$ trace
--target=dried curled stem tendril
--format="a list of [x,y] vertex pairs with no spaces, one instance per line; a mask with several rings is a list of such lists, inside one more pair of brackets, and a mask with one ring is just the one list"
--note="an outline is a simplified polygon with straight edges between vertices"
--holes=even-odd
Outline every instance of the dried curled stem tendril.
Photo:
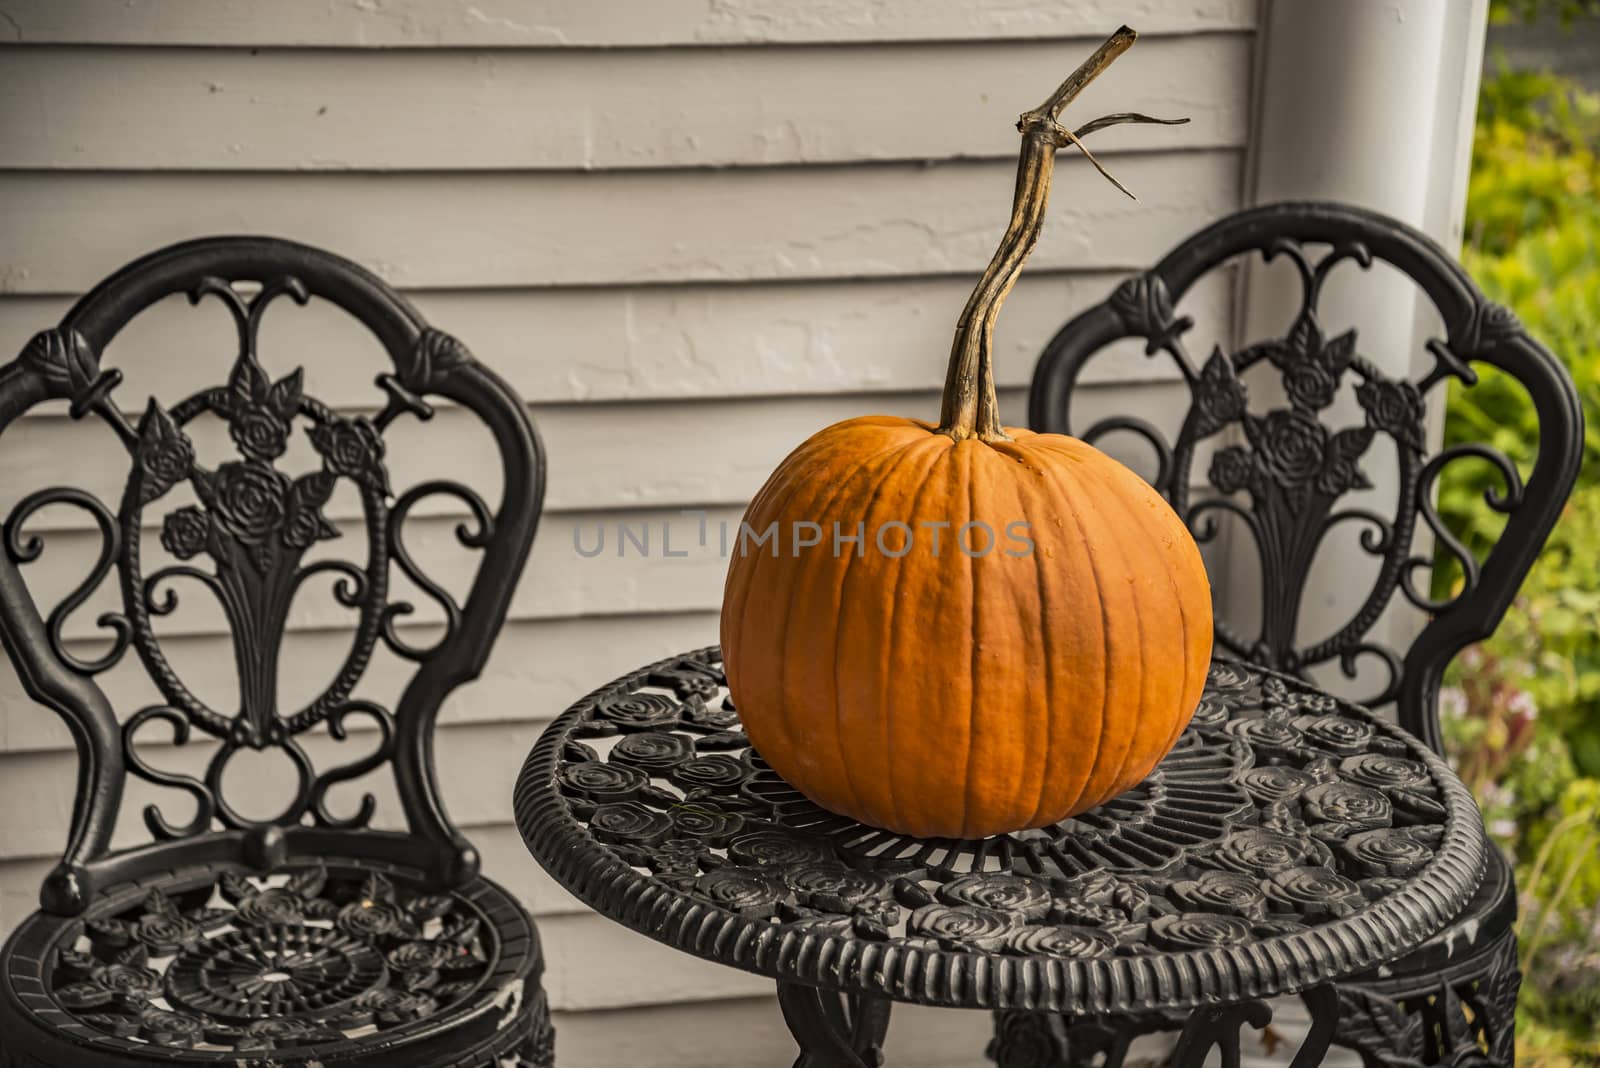
[[1107,127],[1135,123],[1182,124],[1188,119],[1164,120],[1133,112],[1108,115],[1071,130],[1058,124],[1058,115],[1082,90],[1135,42],[1136,33],[1124,25],[1065,80],[1043,104],[1023,114],[1018,122],[1022,143],[1011,219],[995,254],[973,292],[957,323],[944,392],[939,431],[959,442],[974,437],[987,442],[1009,440],[1001,426],[992,369],[992,332],[997,315],[1041,233],[1053,173],[1055,152],[1069,144],[1078,148],[1095,168],[1125,194],[1134,197],[1081,142],[1085,136]]

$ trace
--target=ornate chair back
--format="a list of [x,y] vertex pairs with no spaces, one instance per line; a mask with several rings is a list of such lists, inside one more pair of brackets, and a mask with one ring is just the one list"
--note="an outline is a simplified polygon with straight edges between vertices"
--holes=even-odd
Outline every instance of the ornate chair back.
[[[482,670],[530,550],[544,490],[544,450],[517,394],[448,335],[430,328],[405,300],[370,272],[319,249],[259,236],[190,241],[147,255],[108,278],[0,370],[0,435],[42,402],[66,400],[73,420],[102,419],[127,451],[128,467],[121,499],[114,506],[75,486],[40,489],[19,501],[4,522],[0,572],[0,635],[28,694],[67,721],[78,753],[77,796],[64,856],[45,881],[40,900],[48,912],[75,916],[98,890],[149,869],[239,861],[267,870],[289,855],[361,855],[417,868],[441,888],[460,886],[477,874],[478,855],[446,815],[434,773],[434,725],[443,699]],[[190,394],[124,407],[116,391],[123,373],[100,366],[107,345],[140,311],[177,292],[233,318],[238,354],[210,383]],[[380,342],[393,366],[377,377],[373,417],[343,413],[307,394],[300,369],[272,381],[257,358],[257,337],[268,309],[317,297],[350,314]],[[425,480],[396,494],[385,460],[385,434],[397,420],[433,416],[432,397],[460,406],[486,425],[499,454],[502,491],[496,507],[455,481]],[[341,664],[302,705],[281,707],[279,685],[284,627],[303,583],[320,574],[357,621]],[[238,707],[215,708],[184,683],[152,622],[179,609],[178,585],[213,595],[226,620],[238,679]],[[87,578],[48,611],[40,611],[24,576],[45,542],[25,529],[36,512],[55,505],[76,508],[99,530],[99,556]],[[456,535],[478,558],[461,602],[420,569],[402,539],[408,516],[424,497],[447,496],[465,515]],[[223,773],[240,749],[282,751],[296,779],[288,806],[270,819],[249,818],[224,794]],[[113,851],[112,837],[128,774],[190,794],[197,808],[192,820],[174,826],[154,804],[143,811],[152,843]],[[329,788],[381,769],[392,767],[406,831],[370,830],[377,802],[367,793],[349,814],[334,813]],[[68,648],[62,626],[114,569],[121,604],[98,618],[111,645],[90,660]],[[153,768],[133,742],[155,720],[177,746],[209,735],[215,747],[202,776]],[[161,698],[120,717],[97,679],[132,649]],[[393,708],[352,696],[380,643],[414,666]],[[409,642],[395,624],[415,606],[392,595],[393,567],[436,603],[444,633],[425,647]],[[301,742],[320,725],[341,744],[362,719],[374,727],[365,756],[333,767],[316,768]],[[338,545],[355,559],[306,557],[309,548],[340,533],[324,507],[342,482],[359,497],[358,536]],[[231,442],[221,455],[202,456],[191,422],[203,415],[222,420]],[[307,471],[279,467],[298,427],[317,457]],[[166,560],[140,543],[157,532]]]
[[[1121,284],[1108,301],[1077,316],[1050,340],[1036,367],[1030,395],[1030,424],[1035,430],[1075,434],[1091,442],[1116,429],[1144,437],[1158,455],[1155,483],[1202,543],[1216,538],[1221,515],[1231,515],[1250,533],[1260,562],[1260,627],[1252,634],[1219,618],[1215,635],[1221,649],[1295,675],[1336,660],[1347,677],[1356,678],[1360,657],[1375,657],[1387,667],[1386,681],[1368,703],[1396,702],[1401,724],[1440,750],[1438,698],[1443,672],[1457,651],[1493,632],[1547,538],[1573,486],[1582,452],[1582,414],[1572,380],[1560,361],[1527,334],[1507,309],[1487,301],[1458,263],[1421,232],[1372,212],[1334,204],[1284,203],[1240,212],[1190,237],[1150,270]],[[1440,315],[1446,336],[1426,342],[1432,365],[1414,381],[1391,377],[1360,353],[1356,330],[1327,336],[1317,309],[1328,277],[1343,264],[1369,269],[1375,260],[1388,263],[1418,286]],[[1255,254],[1288,260],[1300,278],[1302,300],[1286,336],[1256,341],[1229,353],[1218,347],[1201,363],[1187,349],[1183,338],[1195,323],[1173,309],[1200,277]],[[1173,443],[1142,417],[1112,415],[1076,432],[1068,411],[1083,364],[1108,344],[1129,337],[1143,339],[1145,354],[1174,360],[1191,395],[1187,413]],[[1450,378],[1469,388],[1479,381],[1473,363],[1486,364],[1513,377],[1525,389],[1539,419],[1538,452],[1526,479],[1510,459],[1487,443],[1463,442],[1428,456],[1423,424],[1428,404],[1441,405]],[[1330,529],[1344,522],[1359,523],[1361,549],[1377,558],[1376,575],[1349,619],[1314,641],[1302,641],[1297,623],[1312,564]],[[1467,456],[1493,464],[1499,482],[1485,491],[1486,505],[1506,517],[1503,531],[1481,560],[1442,522],[1435,500],[1441,469]],[[1414,641],[1402,652],[1381,644],[1369,633],[1397,592],[1429,617]],[[1397,494],[1381,511],[1344,501],[1348,494],[1371,486],[1363,467],[1383,450],[1392,453],[1398,473]],[[1460,568],[1461,580],[1452,594],[1436,599],[1419,578],[1434,561],[1415,544],[1419,521]],[[1283,404],[1253,406],[1243,375],[1265,363],[1280,381]],[[1347,381],[1362,412],[1357,421],[1344,426],[1331,408]],[[1218,445],[1197,495],[1191,477],[1198,447],[1212,438]]]

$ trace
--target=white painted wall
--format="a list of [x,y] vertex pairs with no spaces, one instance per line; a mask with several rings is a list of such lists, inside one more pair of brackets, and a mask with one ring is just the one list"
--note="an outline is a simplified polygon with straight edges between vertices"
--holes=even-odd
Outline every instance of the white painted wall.
[[[487,872],[521,894],[544,930],[564,1064],[743,1065],[784,1063],[790,1049],[767,983],[668,951],[588,913],[536,869],[508,821],[511,780],[541,727],[575,697],[632,665],[715,639],[721,560],[577,558],[571,534],[600,522],[663,520],[690,506],[730,519],[789,448],[828,421],[873,411],[932,416],[954,319],[1007,218],[1017,140],[1011,123],[1122,20],[1147,36],[1084,96],[1082,114],[1131,108],[1194,117],[1190,126],[1102,134],[1102,157],[1143,199],[1128,203],[1077,159],[1063,158],[1045,238],[1001,320],[996,350],[1003,403],[1018,422],[1035,353],[1059,324],[1191,231],[1243,204],[1256,0],[476,0],[121,0],[0,0],[0,315],[0,349],[13,352],[95,281],[138,254],[170,241],[217,232],[263,232],[323,245],[377,269],[526,395],[551,451],[550,511],[486,677],[452,701],[441,725],[440,764],[452,813],[483,848]],[[27,912],[72,808],[67,733],[0,667],[0,908],[0,930]],[[107,353],[126,372],[125,403],[218,379],[234,354],[226,318],[171,302],[153,310]],[[353,411],[374,405],[375,346],[324,308],[269,315],[262,358],[276,375],[304,362],[311,392]],[[57,413],[15,426],[0,446],[0,509],[35,487],[71,476],[109,495],[127,464],[107,434],[88,443]],[[902,1009],[890,1039],[896,1064],[976,1064],[989,1026],[985,1016]],[[391,442],[392,468],[400,482],[481,469],[486,439],[449,411]],[[1183,395],[1163,367],[1134,356],[1101,362],[1094,401],[1174,416]],[[170,634],[180,668],[223,701],[234,683],[218,619],[196,608]],[[330,602],[297,608],[285,659],[291,690],[342,651],[333,639],[347,620]],[[43,516],[61,523],[36,571],[64,593],[93,544],[66,516]],[[418,520],[413,541],[424,566],[449,578],[465,574],[448,513]],[[1234,294],[1227,279],[1196,295],[1203,340],[1230,336]],[[127,664],[107,684],[131,710],[146,692]],[[129,791],[129,839],[150,791]],[[95,602],[68,629],[90,643]],[[151,756],[181,766],[193,756],[175,750]],[[263,780],[238,785],[264,806]],[[392,662],[370,673],[381,697]]]

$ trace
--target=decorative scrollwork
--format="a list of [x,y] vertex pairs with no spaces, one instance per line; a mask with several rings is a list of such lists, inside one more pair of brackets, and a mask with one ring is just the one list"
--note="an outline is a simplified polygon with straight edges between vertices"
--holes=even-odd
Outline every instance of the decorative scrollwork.
[[85,510],[94,521],[101,537],[100,553],[88,576],[59,602],[45,620],[51,650],[60,661],[79,674],[90,676],[103,672],[119,662],[131,639],[131,626],[126,616],[108,611],[97,617],[97,625],[113,632],[112,646],[103,654],[92,660],[82,660],[67,649],[62,632],[67,618],[82,605],[104,580],[120,554],[120,537],[115,520],[103,503],[89,493],[70,487],[55,487],[35,492],[19,501],[3,524],[4,547],[9,559],[18,565],[35,561],[43,552],[43,540],[36,535],[22,536],[22,527],[35,512],[48,505],[69,504]]
[[[406,300],[370,273],[320,250],[262,237],[186,241],[128,265],[73,305],[58,328],[37,334],[0,374],[4,425],[68,405],[74,418],[94,414],[124,449],[118,495],[101,503],[77,490],[46,491],[0,508],[5,642],[30,693],[66,720],[77,743],[83,787],[61,861],[46,878],[40,900],[51,916],[82,916],[112,883],[130,874],[115,834],[126,775],[156,800],[143,815],[156,840],[207,838],[180,866],[216,860],[267,870],[308,834],[321,850],[338,837],[323,832],[370,826],[376,801],[362,786],[380,764],[393,764],[416,866],[437,884],[468,885],[478,859],[436,798],[431,741],[441,700],[474,674],[487,642],[461,643],[462,628],[502,617],[543,500],[543,452],[523,405],[503,380],[475,366],[461,343],[428,327]],[[448,508],[464,518],[463,542],[497,563],[499,583],[474,575],[471,597],[448,609],[454,639],[396,713],[354,697],[390,623],[391,484],[384,431],[399,414],[428,418],[438,395],[483,423],[510,476],[495,512],[463,490]],[[174,293],[185,293],[204,319],[227,314],[221,359],[191,389],[132,405],[113,403],[121,374],[100,361],[125,327]],[[313,298],[364,330],[391,363],[365,413],[333,408],[314,396],[316,369],[276,366],[257,357],[261,327]],[[42,568],[19,566],[58,549],[46,528],[60,503],[84,569],[70,574],[44,598],[28,587]],[[294,799],[273,817],[258,819],[241,766],[260,753],[281,770],[281,749]],[[333,677],[306,678],[294,652],[312,635],[320,648],[341,617],[356,624]],[[147,701],[119,711],[102,683],[132,648],[154,689]],[[191,673],[197,637],[209,648],[206,662],[237,669],[237,696],[220,705]],[[119,603],[90,625],[113,572]],[[326,719],[329,738],[305,741]],[[405,572],[432,566],[407,555]],[[297,704],[281,703],[292,683]],[[707,737],[708,750],[729,741]]]
[[1437,481],[1443,469],[1459,459],[1473,457],[1490,463],[1501,478],[1501,487],[1490,486],[1484,490],[1484,499],[1489,508],[1503,514],[1510,514],[1520,507],[1524,496],[1522,477],[1515,464],[1499,450],[1482,443],[1463,443],[1443,450],[1424,465],[1416,487],[1417,509],[1438,543],[1456,560],[1462,571],[1461,588],[1445,598],[1433,599],[1422,593],[1416,586],[1415,573],[1419,568],[1432,568],[1433,560],[1419,556],[1410,556],[1405,562],[1401,577],[1401,590],[1413,605],[1427,612],[1440,612],[1473,593],[1479,584],[1480,566],[1476,557],[1444,522],[1435,503]]
[[1157,460],[1157,473],[1150,483],[1158,488],[1167,487],[1173,470],[1173,450],[1158,429],[1145,419],[1131,416],[1116,416],[1098,421],[1084,433],[1082,440],[1092,445],[1107,433],[1118,431],[1131,432],[1144,440],[1151,448]]
[[1374,642],[1363,641],[1349,646],[1340,652],[1339,659],[1341,670],[1345,677],[1354,680],[1359,676],[1357,661],[1363,656],[1375,656],[1384,664],[1387,672],[1384,685],[1362,702],[1369,706],[1376,707],[1397,699],[1403,675],[1403,664],[1401,658],[1394,650]]
[[294,587],[296,591],[308,579],[318,574],[334,573],[340,576],[334,583],[332,588],[334,597],[341,605],[351,608],[359,608],[367,595],[369,582],[365,572],[347,561],[336,559],[329,559],[316,562],[301,569],[295,576]]
[[[1317,260],[1297,241],[1283,236],[1264,239],[1259,247],[1267,260],[1283,257],[1293,265],[1302,282],[1302,305],[1284,338],[1254,343],[1229,356],[1218,349],[1192,385],[1193,406],[1173,452],[1176,471],[1187,471],[1199,440],[1236,424],[1245,440],[1216,450],[1207,473],[1212,486],[1227,497],[1189,505],[1187,479],[1177,476],[1167,493],[1200,542],[1213,540],[1219,531],[1213,512],[1226,511],[1246,524],[1257,552],[1263,585],[1263,611],[1257,638],[1250,639],[1219,623],[1218,637],[1223,647],[1292,673],[1338,658],[1348,672],[1356,656],[1378,650],[1364,639],[1405,575],[1417,509],[1415,489],[1421,460],[1424,407],[1420,391],[1412,383],[1390,379],[1360,354],[1354,330],[1328,337],[1319,322],[1316,304],[1334,267],[1349,260],[1365,270],[1374,260],[1364,241],[1338,241]],[[1362,520],[1361,549],[1382,559],[1371,589],[1356,613],[1330,636],[1305,647],[1297,642],[1299,606],[1313,558],[1333,527],[1352,520]],[[1395,442],[1402,494],[1392,519],[1365,507],[1335,507],[1348,493],[1373,487],[1363,463],[1381,434]],[[1258,414],[1247,410],[1241,374],[1259,363],[1269,363],[1279,375],[1288,404]],[[1365,422],[1354,426],[1327,426],[1324,420],[1345,380],[1352,377]],[[1393,679],[1382,691],[1392,698],[1399,684]]]
[[[1165,345],[1176,305],[1207,275],[1233,271],[1250,255],[1284,263],[1299,280],[1299,300],[1284,335],[1213,353],[1198,373],[1184,372],[1192,404],[1171,449],[1170,481],[1159,485],[1180,516],[1189,516],[1190,469],[1201,444],[1237,428],[1231,439],[1218,441],[1207,474],[1216,491],[1236,497],[1257,522],[1249,524],[1260,563],[1262,607],[1258,630],[1247,636],[1218,627],[1219,645],[1297,675],[1336,662],[1348,676],[1357,661],[1379,657],[1390,670],[1379,700],[1427,695],[1450,656],[1491,624],[1527,563],[1526,544],[1548,532],[1576,470],[1582,442],[1572,384],[1552,355],[1530,337],[1510,311],[1483,298],[1449,255],[1412,229],[1360,210],[1333,204],[1287,204],[1256,208],[1220,221],[1175,248],[1152,270],[1122,283],[1103,305],[1085,312],[1052,338],[1035,371],[1029,418],[1035,430],[1070,432],[1073,392],[1087,360],[1127,336],[1145,338],[1150,353]],[[1471,361],[1486,362],[1525,387],[1542,424],[1538,469],[1546,495],[1526,508],[1516,468],[1488,446],[1468,445],[1428,458],[1427,405],[1447,380],[1477,385]],[[1447,339],[1429,338],[1419,373],[1393,377],[1362,353],[1354,330],[1325,331],[1319,305],[1335,272],[1367,270],[1380,260],[1417,287],[1446,323]],[[1502,586],[1486,599],[1479,563],[1455,534],[1444,529],[1433,501],[1440,467],[1463,455],[1476,455],[1497,467],[1499,479],[1485,495],[1492,511],[1514,513],[1515,546],[1488,548],[1510,562],[1490,572]],[[1379,559],[1359,606],[1325,638],[1302,644],[1297,633],[1312,560],[1334,526],[1361,519],[1360,550]],[[1453,618],[1430,621],[1403,662],[1369,637],[1397,593],[1426,614]],[[1392,508],[1342,498],[1374,487],[1368,469],[1392,456],[1396,470]],[[1263,364],[1275,371],[1283,401],[1247,412],[1242,382],[1248,378],[1254,395]],[[1436,561],[1463,576],[1448,595],[1434,598],[1416,573]],[[1437,745],[1436,709],[1418,707],[1406,722]],[[1200,537],[1215,536],[1217,526],[1203,515],[1193,528]],[[1359,422],[1343,419],[1349,399],[1362,412]],[[1414,553],[1419,531],[1433,543]]]
[[148,764],[136,748],[134,737],[145,723],[159,720],[172,727],[172,745],[185,746],[190,739],[190,720],[180,710],[165,706],[149,706],[135,713],[121,728],[124,758],[130,770],[139,777],[154,784],[178,789],[190,794],[196,801],[196,815],[186,826],[174,828],[161,814],[157,805],[149,804],[142,813],[147,827],[156,840],[167,841],[203,833],[209,829],[217,812],[216,798],[210,786],[190,776],[163,771]]
[[[1110,802],[1061,824],[971,841],[921,840],[868,827],[818,808],[750,751],[711,754],[728,772],[691,783],[681,775],[702,735],[683,719],[678,701],[658,689],[667,669],[699,664],[710,677],[721,663],[714,649],[640,668],[574,706],[541,741],[517,787],[517,819],[537,857],[587,902],[613,916],[641,918],[640,900],[681,919],[650,933],[730,963],[809,983],[841,961],[882,946],[894,969],[861,968],[848,978],[851,989],[951,1004],[1094,1013],[1148,1012],[1166,1005],[1233,1000],[1283,979],[1257,962],[1314,958],[1318,946],[1365,946],[1376,912],[1454,868],[1446,807],[1470,813],[1470,803],[1438,761],[1368,714],[1300,683],[1242,664],[1216,663],[1202,700],[1212,711],[1191,721],[1178,745],[1148,780]],[[1448,912],[1467,897],[1471,871],[1461,867]],[[1430,814],[1406,807],[1405,796],[1423,797],[1439,806]],[[1370,880],[1399,868],[1409,872],[1381,885]],[[1393,952],[1388,936],[1373,943],[1373,954]],[[605,717],[620,708],[629,730]]]
[[227,802],[222,786],[222,778],[232,757],[242,746],[239,731],[223,741],[208,764],[205,783],[215,801],[217,819],[229,830],[258,829],[275,825],[291,825],[299,822],[310,807],[316,775],[310,759],[295,737],[280,727],[274,730],[268,741],[287,756],[296,773],[296,787],[286,808],[275,817],[259,820],[246,817]]
[[[549,1066],[547,1006],[536,984],[537,939],[504,893],[480,886],[442,894],[396,871],[392,876],[361,864],[334,864],[247,875],[228,870],[202,881],[156,883],[140,898],[99,908],[78,929],[53,938],[50,949],[22,963],[9,959],[15,982],[26,969],[51,1010],[92,1033],[97,1046],[136,1059],[150,1051],[201,1051],[225,1061],[323,1061],[371,1036],[385,1045],[432,1033],[475,999],[510,1001],[518,1018],[508,1018],[491,1062]],[[529,1006],[516,1009],[526,975]]]
[[1368,509],[1350,508],[1329,515],[1323,522],[1319,543],[1337,525],[1343,522],[1354,520],[1365,522],[1370,525],[1359,533],[1360,546],[1369,554],[1384,555],[1394,543],[1395,535],[1393,524],[1382,516]]
[[311,789],[309,800],[312,815],[318,825],[338,829],[351,829],[368,826],[376,808],[376,799],[372,793],[364,794],[354,815],[343,819],[332,816],[327,807],[327,791],[338,783],[356,779],[381,766],[392,754],[395,730],[392,714],[381,706],[369,701],[350,701],[336,708],[327,717],[329,734],[337,741],[343,741],[348,737],[347,718],[354,713],[369,716],[379,728],[379,742],[365,758],[325,771],[317,777]]
[[438,494],[454,496],[469,507],[476,529],[463,522],[456,526],[457,539],[464,547],[481,549],[487,546],[494,538],[494,521],[488,506],[474,490],[458,482],[447,480],[431,480],[411,488],[396,501],[391,510],[388,538],[389,554],[407,577],[439,605],[445,616],[445,631],[434,644],[425,648],[413,646],[399,637],[395,627],[396,617],[412,614],[416,607],[408,601],[397,601],[385,607],[382,614],[381,633],[387,645],[400,656],[415,661],[431,658],[451,641],[460,625],[461,609],[449,592],[422,572],[406,549],[403,538],[403,528],[413,506],[423,497]]

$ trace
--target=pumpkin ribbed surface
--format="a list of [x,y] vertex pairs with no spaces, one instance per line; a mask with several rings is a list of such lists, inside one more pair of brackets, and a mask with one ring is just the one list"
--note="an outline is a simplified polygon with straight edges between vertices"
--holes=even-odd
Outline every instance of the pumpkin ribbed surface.
[[1093,807],[1142,780],[1174,745],[1201,696],[1212,643],[1211,596],[1198,550],[1177,514],[1137,475],[1083,441],[1001,427],[992,366],[992,334],[996,316],[1042,230],[1056,150],[1108,125],[1166,121],[1122,112],[1068,132],[1056,117],[1137,35],[1122,26],[1041,105],[1021,116],[1022,143],[1012,216],[999,247],[956,323],[939,425],[877,415],[838,423],[809,438],[784,461],[751,503],[729,570],[720,634],[729,688],[755,749],[787,780],[821,806],[869,824],[922,837],[976,837],[1045,825]]
[[[746,512],[745,527],[759,534],[776,523],[777,538],[735,554],[727,582],[721,636],[730,689],[755,748],[781,775],[823,807],[880,827],[920,836],[972,837],[1047,824],[1097,805],[1142,780],[1173,745],[1202,694],[1212,641],[1210,593],[1197,547],[1167,503],[1135,473],[1077,439],[1010,429],[1011,441],[952,440],[924,422],[867,416],[828,427],[796,449],[771,477]],[[822,543],[800,548],[793,533],[807,522],[821,525]],[[1005,532],[1025,530],[1031,551]]]

